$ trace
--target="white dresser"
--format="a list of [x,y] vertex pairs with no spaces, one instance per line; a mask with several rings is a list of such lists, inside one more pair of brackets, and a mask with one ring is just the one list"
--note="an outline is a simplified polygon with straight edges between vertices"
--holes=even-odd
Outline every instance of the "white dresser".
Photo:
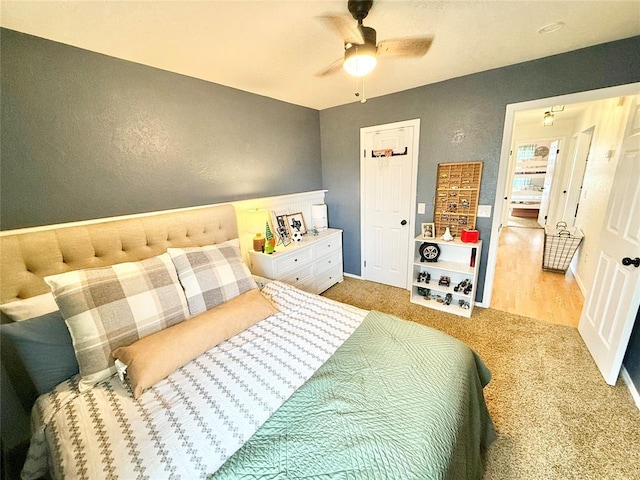
[[342,242],[342,230],[336,229],[328,229],[314,236],[310,233],[305,234],[301,242],[293,242],[285,248],[281,245],[276,246],[276,253],[270,254],[253,251],[249,251],[250,263],[250,268],[253,274],[285,282],[312,293],[320,293],[337,283],[343,281]]

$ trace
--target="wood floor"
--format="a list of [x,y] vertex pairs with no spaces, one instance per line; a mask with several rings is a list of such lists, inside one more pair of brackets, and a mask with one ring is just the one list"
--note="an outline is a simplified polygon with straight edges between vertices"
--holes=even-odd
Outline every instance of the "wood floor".
[[491,304],[491,308],[530,317],[547,322],[577,327],[584,299],[572,273],[568,270],[566,274],[542,271],[542,257],[544,238],[544,229],[538,228],[505,227],[500,235],[495,276]]

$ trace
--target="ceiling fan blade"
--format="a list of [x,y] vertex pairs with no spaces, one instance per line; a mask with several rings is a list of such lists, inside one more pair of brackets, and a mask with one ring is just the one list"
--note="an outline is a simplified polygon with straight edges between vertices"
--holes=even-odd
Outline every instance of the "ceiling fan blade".
[[322,70],[315,74],[315,76],[321,77],[333,74],[341,70],[342,68],[343,63],[344,59],[340,58],[326,67]]
[[410,37],[384,40],[378,43],[377,52],[378,56],[391,57],[420,57],[425,55],[429,49],[433,41],[433,36],[426,37]]
[[364,43],[364,38],[362,32],[357,23],[349,17],[341,15],[323,15],[318,17],[336,31],[345,43],[362,44]]

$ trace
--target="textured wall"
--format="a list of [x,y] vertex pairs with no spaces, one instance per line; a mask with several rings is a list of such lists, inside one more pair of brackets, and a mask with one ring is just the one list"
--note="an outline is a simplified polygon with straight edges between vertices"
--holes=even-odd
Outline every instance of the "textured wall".
[[[360,237],[359,130],[363,127],[417,118],[421,119],[417,201],[427,203],[426,215],[417,215],[415,225],[433,220],[432,200],[435,192],[435,171],[439,162],[483,161],[484,165],[479,203],[494,205],[505,112],[508,104],[640,81],[640,36],[624,40],[450,80],[372,99],[365,104],[355,103],[320,111],[323,187],[328,189],[327,200],[331,227],[344,228],[344,259],[346,272],[359,275],[361,270]],[[477,299],[482,299],[486,262],[490,238],[491,218],[479,218],[477,224],[484,242]],[[455,132],[464,132],[463,142],[452,142]]]
[[2,28],[0,33],[2,109],[1,124],[1,228],[6,229],[213,203],[223,201],[320,189],[322,185],[318,111],[98,54]]

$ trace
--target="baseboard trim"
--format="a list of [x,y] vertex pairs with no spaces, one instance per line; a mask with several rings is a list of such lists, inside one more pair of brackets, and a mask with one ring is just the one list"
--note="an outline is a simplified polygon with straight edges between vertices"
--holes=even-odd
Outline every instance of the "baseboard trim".
[[576,269],[573,264],[571,266],[570,264],[570,269],[582,294],[584,300],[585,298],[586,300],[587,294],[586,288],[581,278],[578,274]]
[[621,376],[623,380],[626,384],[638,409],[640,410],[640,393],[634,383],[629,374],[624,366],[622,366],[621,371]]
[[359,275],[352,274],[345,272],[343,272],[343,276],[354,278],[362,280],[362,277]]

